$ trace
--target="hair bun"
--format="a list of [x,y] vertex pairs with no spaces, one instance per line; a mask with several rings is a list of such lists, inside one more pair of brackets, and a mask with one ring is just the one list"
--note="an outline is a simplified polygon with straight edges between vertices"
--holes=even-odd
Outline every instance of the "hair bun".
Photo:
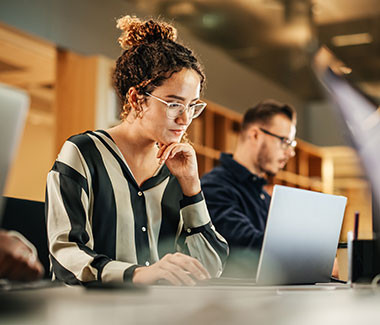
[[167,39],[175,41],[177,37],[177,31],[174,27],[167,23],[152,20],[142,21],[138,18],[127,15],[117,20],[117,28],[122,29],[122,34],[118,39],[120,46],[124,49],[141,44],[147,42],[153,42],[159,40]]

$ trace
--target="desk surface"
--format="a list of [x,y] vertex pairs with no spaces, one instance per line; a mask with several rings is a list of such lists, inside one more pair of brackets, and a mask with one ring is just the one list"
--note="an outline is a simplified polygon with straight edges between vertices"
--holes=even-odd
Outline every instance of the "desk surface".
[[296,287],[285,288],[223,287],[196,287],[192,288],[161,286],[154,286],[145,291],[123,291],[89,290],[79,287],[65,287],[4,293],[0,293],[0,324],[66,324],[72,325],[77,324],[166,324],[209,324],[287,324],[319,324],[375,324],[380,322],[380,289],[337,289],[333,287],[311,288],[300,289]]

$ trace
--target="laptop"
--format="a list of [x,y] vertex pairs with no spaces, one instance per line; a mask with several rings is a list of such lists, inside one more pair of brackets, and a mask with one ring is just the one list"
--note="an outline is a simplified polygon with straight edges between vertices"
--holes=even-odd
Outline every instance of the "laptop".
[[[30,102],[29,97],[24,91],[2,84],[0,84],[0,228],[2,225],[3,211],[5,200],[3,193],[8,173],[12,163],[22,135]],[[0,292],[5,291],[47,288],[61,285],[60,283],[45,279],[28,282],[19,282],[0,279]]]
[[347,199],[346,197],[327,194],[279,185],[275,185],[270,205],[264,237],[259,259],[256,277],[251,279],[233,278],[220,278],[207,280],[199,285],[242,286],[270,286],[309,285],[330,283],[332,270],[338,244]]
[[340,196],[333,195],[279,185],[275,185],[270,205],[263,243],[260,256],[256,278],[256,284],[263,285],[312,284],[330,282],[330,279],[339,239],[347,198]]
[[23,130],[29,105],[29,96],[23,91],[0,83],[0,226],[2,220],[4,199],[2,197],[9,169],[13,160],[20,141]]

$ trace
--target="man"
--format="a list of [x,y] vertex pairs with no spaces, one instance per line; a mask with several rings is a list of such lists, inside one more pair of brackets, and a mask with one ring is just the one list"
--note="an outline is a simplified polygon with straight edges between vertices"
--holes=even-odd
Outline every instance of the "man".
[[271,100],[265,100],[248,110],[244,116],[236,149],[233,155],[221,153],[220,164],[209,173],[202,177],[202,187],[212,221],[218,231],[228,242],[230,246],[230,256],[223,275],[249,277],[255,276],[258,254],[261,249],[270,201],[270,197],[263,187],[266,183],[266,176],[273,176],[286,165],[287,161],[295,155],[296,113],[293,107]]

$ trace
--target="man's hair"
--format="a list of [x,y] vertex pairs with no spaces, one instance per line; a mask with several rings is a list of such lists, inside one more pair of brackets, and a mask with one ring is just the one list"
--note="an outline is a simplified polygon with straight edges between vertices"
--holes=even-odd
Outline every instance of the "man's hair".
[[271,99],[267,99],[260,102],[252,108],[248,109],[244,115],[243,120],[241,127],[241,131],[245,131],[251,124],[256,123],[265,124],[269,124],[274,116],[281,114],[287,117],[291,121],[296,121],[296,112],[294,108],[290,105],[281,103],[277,101]]

